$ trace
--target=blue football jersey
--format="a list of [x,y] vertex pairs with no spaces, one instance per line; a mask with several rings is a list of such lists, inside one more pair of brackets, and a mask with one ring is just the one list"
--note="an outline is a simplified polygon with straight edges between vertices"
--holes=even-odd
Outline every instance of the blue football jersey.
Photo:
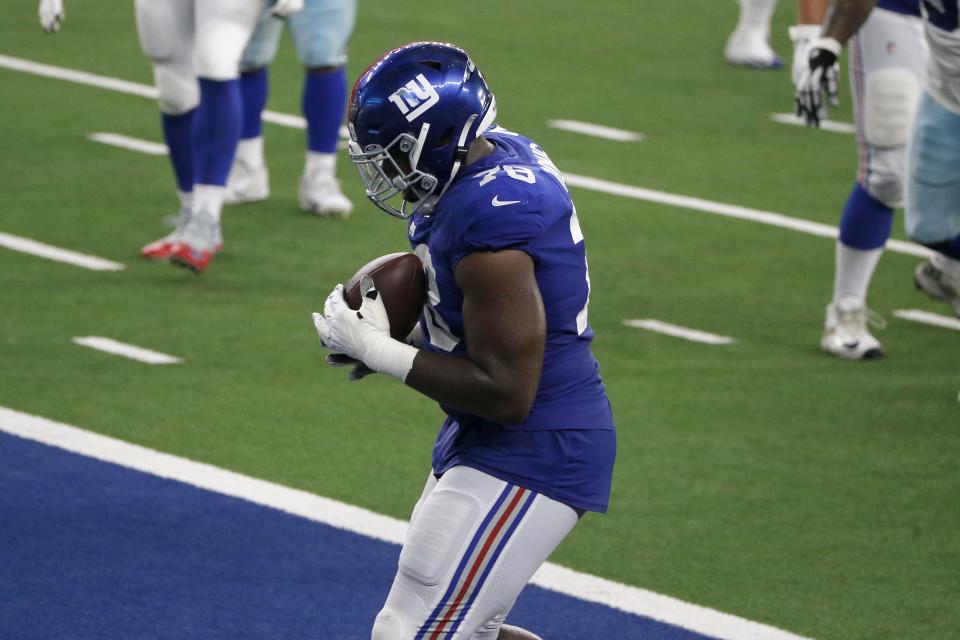
[[920,8],[920,0],[878,0],[877,7],[894,12],[907,15],[911,15],[919,17],[921,15]]
[[[612,413],[590,344],[594,334],[588,322],[590,283],[585,243],[575,208],[559,171],[537,144],[520,135],[496,127],[483,135],[495,148],[491,154],[470,165],[449,187],[430,216],[413,215],[408,226],[411,245],[424,263],[428,281],[428,301],[420,318],[425,350],[458,355],[466,352],[462,311],[463,296],[453,277],[459,261],[471,253],[509,249],[524,251],[532,258],[546,316],[546,341],[541,378],[532,410],[522,423],[502,425],[442,404],[447,417],[434,449],[434,470],[439,473],[455,464],[468,464],[507,480],[521,484],[579,508],[605,511],[615,446]],[[582,459],[584,453],[604,460]],[[535,470],[534,459],[543,467]]]

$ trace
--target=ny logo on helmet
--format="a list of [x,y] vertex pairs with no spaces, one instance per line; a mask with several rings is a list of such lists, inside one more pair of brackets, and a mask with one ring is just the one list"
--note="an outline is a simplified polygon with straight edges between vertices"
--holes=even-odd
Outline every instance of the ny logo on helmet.
[[418,74],[415,79],[410,81],[405,85],[389,96],[389,100],[397,106],[401,113],[405,115],[407,121],[411,122],[424,113],[439,101],[439,95],[422,73]]

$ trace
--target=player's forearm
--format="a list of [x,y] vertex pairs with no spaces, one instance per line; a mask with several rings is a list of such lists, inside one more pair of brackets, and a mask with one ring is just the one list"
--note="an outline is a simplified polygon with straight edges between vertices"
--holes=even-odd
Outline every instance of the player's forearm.
[[521,422],[529,413],[534,401],[540,373],[530,379],[524,379],[515,372],[500,370],[487,371],[468,357],[447,355],[424,351],[420,351],[415,358],[413,366],[404,383],[442,404],[501,423],[513,424]]
[[834,39],[843,46],[861,27],[877,3],[877,0],[833,0],[824,23],[822,37]]
[[797,0],[797,24],[804,25],[820,25],[823,21],[826,15],[830,0]]

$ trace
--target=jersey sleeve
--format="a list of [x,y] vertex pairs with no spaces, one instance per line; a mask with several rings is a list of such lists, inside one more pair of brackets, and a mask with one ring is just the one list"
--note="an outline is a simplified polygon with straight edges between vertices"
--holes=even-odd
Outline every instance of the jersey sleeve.
[[546,229],[546,222],[539,208],[540,199],[536,193],[516,192],[500,196],[496,202],[510,203],[494,205],[494,201],[488,197],[472,204],[470,214],[461,228],[456,251],[453,257],[455,265],[469,253],[510,249],[520,250],[529,254],[536,264],[539,258],[534,241]]

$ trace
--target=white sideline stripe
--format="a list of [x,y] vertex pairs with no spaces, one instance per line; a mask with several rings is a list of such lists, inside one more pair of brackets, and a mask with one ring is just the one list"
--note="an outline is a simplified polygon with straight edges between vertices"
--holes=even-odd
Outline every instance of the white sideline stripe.
[[104,144],[131,150],[151,155],[168,155],[168,150],[167,146],[163,144],[127,136],[120,134],[101,132],[96,132],[88,135],[88,139]]
[[[821,129],[837,133],[852,134],[856,134],[856,125],[849,123],[832,121],[830,120],[821,120],[819,127]],[[792,113],[774,113],[770,115],[770,119],[779,123],[797,126],[807,126],[804,119]]]
[[[743,219],[825,237],[837,238],[837,231],[835,227],[778,214],[691,197],[678,195],[571,174],[564,174],[568,184],[605,193]],[[0,54],[0,67],[151,98],[157,98],[156,88],[151,86],[25,60]],[[263,118],[266,122],[296,128],[305,128],[305,120],[301,117],[269,111],[264,111]],[[921,257],[930,257],[931,251],[911,243],[895,240],[888,240],[886,248],[894,252]],[[340,136],[345,139],[348,135],[341,126]]]
[[[355,506],[129,443],[75,427],[0,406],[0,431],[114,464],[252,502],[334,527],[398,545],[403,543],[408,523]],[[530,581],[540,587],[684,628],[721,640],[810,640],[789,632],[641,589],[579,572],[546,562]]]
[[645,136],[641,133],[634,132],[610,127],[576,120],[558,119],[552,119],[547,121],[548,126],[553,128],[611,140],[625,142],[642,140]]
[[72,343],[108,353],[150,364],[174,364],[182,362],[181,358],[107,338],[99,336],[72,337]]
[[893,315],[896,317],[907,320],[960,331],[960,319],[957,318],[915,309],[906,309],[904,310],[894,310]]
[[[778,213],[753,209],[746,207],[721,203],[694,197],[678,195],[579,175],[566,173],[564,177],[568,185],[623,197],[646,201],[751,221],[824,237],[836,238],[838,234],[837,227],[806,220],[794,218]],[[933,254],[930,250],[912,243],[891,239],[886,242],[886,250],[921,257],[928,257]]]
[[733,338],[693,329],[653,319],[625,319],[622,324],[630,327],[652,331],[691,341],[714,345],[725,345],[737,342]]
[[61,262],[96,271],[118,271],[126,269],[123,264],[42,243],[26,238],[6,233],[0,232],[0,245],[9,249],[55,261]]

